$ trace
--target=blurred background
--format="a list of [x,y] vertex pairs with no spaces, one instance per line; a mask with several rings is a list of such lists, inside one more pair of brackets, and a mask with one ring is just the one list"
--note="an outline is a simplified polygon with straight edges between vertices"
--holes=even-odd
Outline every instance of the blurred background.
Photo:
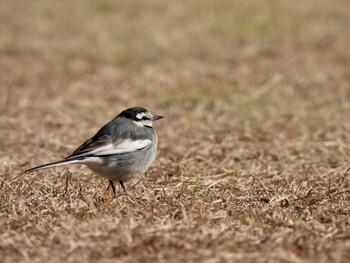
[[[349,56],[349,5],[347,1],[309,1],[305,2],[279,1],[192,1],[188,3],[183,1],[169,2],[153,0],[149,1],[58,1],[54,2],[38,1],[9,1],[0,6],[0,56],[1,95],[0,99],[2,148],[17,155],[19,147],[30,144],[33,148],[24,159],[35,157],[40,154],[37,146],[41,144],[46,151],[48,144],[65,155],[102,125],[125,108],[137,105],[144,106],[152,112],[168,117],[157,128],[161,135],[161,147],[172,153],[183,153],[183,147],[191,143],[204,144],[235,140],[246,136],[259,141],[277,139],[275,144],[284,146],[289,143],[300,145],[314,140],[336,140],[333,129],[349,130],[347,122],[349,107]],[[337,162],[348,158],[340,155]],[[65,149],[61,142],[67,143],[69,149]],[[235,143],[231,148],[241,148]],[[332,134],[326,136],[328,129]]]
[[[301,132],[305,129],[316,129],[315,124],[325,130],[333,122],[346,125],[346,121],[341,113],[349,109],[349,33],[349,7],[347,1],[311,1],[295,3],[291,1],[192,1],[188,3],[182,1],[170,2],[154,1],[76,1],[72,2],[14,1],[3,3],[0,8],[1,29],[0,42],[0,54],[1,98],[0,102],[2,135],[5,145],[10,132],[17,143],[20,136],[29,143],[41,139],[45,142],[55,138],[72,136],[72,144],[78,143],[80,138],[64,128],[75,128],[87,136],[126,107],[141,105],[156,113],[168,115],[159,128],[166,136],[183,135],[188,142],[196,138],[182,133],[193,129],[204,136],[215,133],[215,128],[239,128],[245,125],[263,135],[277,124],[276,136],[283,136],[280,129],[292,126],[290,133]],[[63,128],[64,133],[60,134],[61,129],[51,130],[50,126]]]
[[[162,186],[181,193],[184,182],[200,189],[214,189],[219,197],[228,191],[236,196],[248,194],[247,190],[252,182],[251,174],[259,175],[264,184],[283,192],[306,180],[305,191],[312,185],[316,192],[334,184],[349,166],[350,54],[350,2],[345,0],[311,0],[307,1],[271,0],[164,1],[160,0],[100,1],[15,1],[1,1],[0,8],[0,155],[2,183],[11,187],[2,194],[3,204],[12,204],[18,194],[15,189],[27,189],[28,185],[13,178],[25,169],[36,164],[57,160],[69,154],[100,127],[127,107],[142,106],[167,118],[155,124],[159,137],[159,156],[143,181],[136,187],[135,194]],[[318,251],[329,251],[325,254],[312,255],[287,241],[285,258],[289,258],[288,250],[305,259],[339,259],[346,248],[339,243],[337,249],[325,243]],[[51,172],[49,177],[30,175],[25,182],[36,185],[37,189],[62,189],[67,171]],[[101,191],[102,197],[105,189],[104,181],[94,177],[87,169],[69,168],[72,172],[80,174],[84,191]],[[265,203],[247,203],[247,207],[223,207],[223,214],[230,210],[236,220],[244,210],[255,219],[261,218],[259,214],[249,214],[252,207],[261,208]],[[267,195],[266,200],[271,200],[270,192],[256,184],[256,191],[249,194],[255,196]],[[202,177],[228,174],[223,181],[217,182]],[[197,191],[197,200],[206,200],[211,193]],[[348,214],[347,207],[336,202],[340,215]],[[279,243],[272,241],[265,244],[266,254]],[[335,211],[323,208],[326,217],[333,218]],[[183,197],[181,210],[194,200]],[[312,218],[323,222],[316,212],[308,212]],[[13,222],[6,218],[2,220],[10,229]],[[78,185],[73,176],[71,189],[78,189]],[[220,230],[217,236],[213,233],[211,237],[220,241]],[[226,247],[215,247],[216,251],[227,251]],[[242,247],[241,253],[249,253],[249,249]],[[238,224],[250,224],[242,219]],[[134,222],[144,222],[141,217]],[[165,208],[164,215],[171,213]],[[145,196],[154,194],[149,190]],[[315,240],[321,237],[315,234]]]

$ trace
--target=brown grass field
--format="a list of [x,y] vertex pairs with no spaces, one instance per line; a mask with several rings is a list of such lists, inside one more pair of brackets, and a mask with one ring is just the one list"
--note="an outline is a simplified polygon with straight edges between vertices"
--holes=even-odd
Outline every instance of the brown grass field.
[[[0,262],[323,262],[350,262],[350,173],[345,173],[350,165],[350,0],[310,0],[306,1],[282,0],[122,1],[16,1],[1,1],[0,14]],[[145,175],[126,184],[130,195],[124,195],[119,187],[117,195],[113,195],[106,179],[99,178],[84,166],[59,167],[24,175],[23,171],[30,167],[65,157],[123,109],[132,106],[144,106],[154,113],[167,116],[155,125],[159,138],[159,149],[157,158]]]

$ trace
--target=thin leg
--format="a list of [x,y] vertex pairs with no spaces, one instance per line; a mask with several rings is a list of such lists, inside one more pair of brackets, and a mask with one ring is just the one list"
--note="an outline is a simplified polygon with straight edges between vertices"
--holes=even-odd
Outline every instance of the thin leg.
[[114,184],[112,180],[109,180],[109,182],[112,188],[114,194],[116,194],[116,192]]
[[123,182],[124,181],[119,181],[119,182],[125,193],[127,193],[125,186]]

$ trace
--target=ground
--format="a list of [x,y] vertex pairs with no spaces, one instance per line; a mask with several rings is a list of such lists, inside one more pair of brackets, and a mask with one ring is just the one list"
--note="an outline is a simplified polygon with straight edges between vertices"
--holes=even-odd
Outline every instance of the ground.
[[[350,257],[350,182],[350,132],[350,1],[340,0],[279,1],[273,0],[162,1],[158,0],[136,1],[23,1],[3,1],[0,8],[0,255],[3,262],[347,262]],[[132,106],[142,106],[166,118],[154,124],[159,136],[159,150],[156,160],[144,175],[126,184],[130,195],[124,195],[121,190],[114,196],[106,180],[96,176],[84,166],[59,167],[23,175],[24,169],[65,157],[123,109]]]

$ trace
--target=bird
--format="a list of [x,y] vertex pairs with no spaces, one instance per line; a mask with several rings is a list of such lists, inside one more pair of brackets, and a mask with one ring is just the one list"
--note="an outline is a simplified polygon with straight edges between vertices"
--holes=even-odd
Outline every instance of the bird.
[[142,107],[132,107],[122,111],[121,113],[98,130],[96,134],[82,144],[70,155],[61,160],[37,166],[26,170],[25,173],[29,173],[52,167],[71,164],[81,164],[85,165],[100,176],[108,179],[114,194],[116,194],[115,186],[114,182],[119,182],[126,195],[127,191],[124,183],[135,177],[140,175],[147,170],[155,158],[157,150],[158,140],[157,134],[153,126],[153,122],[163,118],[165,116],[153,115],[146,109]]

